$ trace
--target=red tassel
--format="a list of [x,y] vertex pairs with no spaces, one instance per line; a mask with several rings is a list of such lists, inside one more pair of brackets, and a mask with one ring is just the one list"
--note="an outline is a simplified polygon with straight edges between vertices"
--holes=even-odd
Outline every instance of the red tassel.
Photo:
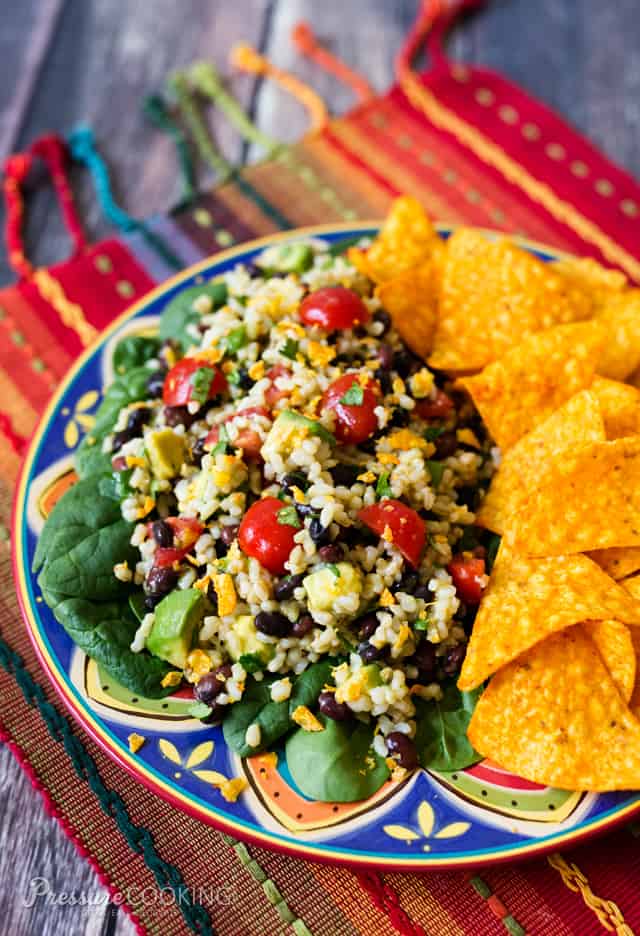
[[41,137],[32,144],[30,152],[44,161],[48,168],[59,199],[65,224],[69,231],[75,245],[75,255],[79,254],[87,248],[86,239],[76,209],[74,197],[70,185],[68,175],[68,167],[70,160],[70,154],[66,142],[56,134],[48,134]]
[[6,161],[3,168],[3,190],[6,208],[5,237],[10,264],[20,278],[29,278],[33,270],[32,266],[25,256],[22,232],[22,225],[24,209],[22,186],[31,168],[33,160],[29,153],[11,155]]

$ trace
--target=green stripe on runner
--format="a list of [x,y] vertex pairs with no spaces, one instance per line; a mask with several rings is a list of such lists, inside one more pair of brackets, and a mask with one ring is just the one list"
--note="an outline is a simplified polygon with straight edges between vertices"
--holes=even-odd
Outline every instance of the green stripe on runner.
[[180,900],[175,901],[189,930],[201,936],[216,936],[211,919],[204,905],[192,900],[190,892],[178,868],[164,860],[158,853],[151,833],[147,828],[133,823],[121,796],[104,785],[95,762],[71,727],[69,721],[47,700],[42,686],[37,683],[26,668],[22,658],[0,637],[0,666],[15,679],[28,705],[37,708],[51,737],[58,743],[62,744],[78,777],[87,784],[96,796],[101,809],[108,817],[113,819],[132,851],[141,856],[161,889],[169,890],[180,894]]

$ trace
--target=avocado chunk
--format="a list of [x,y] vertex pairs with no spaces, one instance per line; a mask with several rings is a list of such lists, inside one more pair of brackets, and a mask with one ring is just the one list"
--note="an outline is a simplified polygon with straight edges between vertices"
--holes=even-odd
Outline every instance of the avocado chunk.
[[299,243],[291,243],[281,245],[269,252],[264,272],[302,273],[309,269],[313,262],[313,250],[309,244]]
[[147,649],[154,655],[181,669],[185,668],[188,655],[192,648],[195,634],[203,619],[205,608],[205,604],[202,594],[196,589],[179,589],[171,592],[156,606],[154,622],[146,642]]
[[347,701],[354,701],[359,699],[363,693],[383,684],[380,667],[375,663],[371,663],[354,670],[348,677],[336,690],[336,700],[341,703]]
[[331,445],[335,445],[335,437],[319,422],[292,410],[285,410],[279,414],[270,430],[263,447],[265,453],[274,452],[291,452],[300,445],[302,441],[309,436],[318,436]]
[[251,666],[250,660],[246,661],[250,671],[266,666],[275,654],[274,646],[259,640],[257,631],[252,615],[240,615],[236,619],[224,642],[229,655],[234,662],[241,662],[244,666],[243,657],[248,657],[257,665]]
[[178,435],[170,429],[164,429],[150,432],[145,441],[147,453],[150,461],[152,470],[157,479],[170,480],[179,474],[185,455],[185,441],[183,436]]
[[302,584],[307,594],[309,608],[313,611],[330,611],[338,598],[355,593],[359,596],[362,590],[362,578],[359,570],[348,562],[341,562],[323,567],[305,577]]

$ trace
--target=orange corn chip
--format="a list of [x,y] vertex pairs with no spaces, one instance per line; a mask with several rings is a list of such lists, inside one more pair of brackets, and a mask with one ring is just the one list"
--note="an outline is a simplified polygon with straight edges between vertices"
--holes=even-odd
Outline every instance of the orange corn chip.
[[600,327],[592,321],[558,326],[528,337],[476,376],[461,378],[459,382],[470,394],[490,433],[500,447],[506,450],[533,428],[546,420],[556,409],[577,392],[589,386],[592,380],[604,336]]
[[617,581],[624,579],[640,569],[640,547],[614,547],[614,548],[590,551],[587,555],[595,562],[612,578]]
[[539,476],[537,488],[530,492],[525,505],[511,521],[505,535],[505,542],[513,552],[534,556],[556,556],[622,546],[640,546],[640,436],[584,445],[552,455]]
[[522,438],[504,454],[486,495],[480,505],[475,519],[478,524],[499,533],[503,533],[509,520],[527,497],[529,490],[536,487],[541,468],[552,453],[586,442],[605,440],[604,423],[597,400],[590,390],[584,390],[572,397],[544,422]]
[[595,644],[602,657],[614,683],[627,704],[631,699],[635,684],[636,676],[636,658],[630,629],[637,630],[640,635],[640,628],[630,628],[615,620],[592,622],[583,622],[582,626]]
[[614,684],[593,642],[579,625],[548,638],[498,673],[480,698],[468,729],[468,737],[477,751],[516,775],[541,784],[576,791],[600,791],[640,789],[640,723],[632,714]]
[[611,440],[632,435],[640,435],[640,390],[625,383],[596,376],[590,388],[592,393],[597,397],[604,421],[607,438]]
[[594,300],[597,308],[610,296],[611,292],[623,290],[628,284],[627,277],[621,271],[605,267],[592,258],[581,258],[568,256],[549,264],[555,271],[568,279],[576,286],[590,293]]
[[596,318],[604,327],[608,337],[598,364],[598,373],[609,378],[624,380],[640,366],[640,289],[629,289],[613,293],[606,299]]
[[432,265],[427,263],[414,270],[410,270],[383,283],[376,288],[376,295],[392,319],[393,323],[403,340],[416,355],[425,359],[431,350],[437,319],[437,283]]
[[626,590],[616,584],[594,563],[586,556],[561,556],[554,558],[535,559],[503,554],[501,549],[476,617],[458,683],[460,690],[470,690],[480,685],[491,675],[551,634],[582,621],[615,619],[624,623],[640,623],[640,603],[631,598]]
[[[636,681],[633,693],[629,704],[636,717],[640,718],[640,627],[630,627],[630,633],[636,659]],[[633,597],[640,601],[640,575],[635,575],[625,580],[622,584]]]
[[460,372],[479,370],[522,341],[526,336],[557,324],[586,319],[592,315],[593,304],[589,295],[526,251],[505,239],[491,241],[482,232],[462,227],[454,233],[447,243],[447,256],[443,270],[438,325],[434,341],[434,349],[429,362],[435,368]]
[[413,268],[421,265],[430,258],[433,249],[441,246],[442,242],[420,202],[415,198],[408,196],[401,196],[394,201],[379,234],[366,252],[366,263],[367,275],[378,283],[392,279]]

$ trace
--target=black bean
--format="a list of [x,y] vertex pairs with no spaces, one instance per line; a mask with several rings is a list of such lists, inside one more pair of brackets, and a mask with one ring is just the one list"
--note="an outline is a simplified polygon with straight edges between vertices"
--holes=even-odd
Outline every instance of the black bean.
[[353,713],[346,703],[340,703],[336,701],[334,692],[324,691],[319,695],[318,701],[320,713],[333,720],[340,721],[347,721],[353,717]]
[[292,636],[299,638],[303,637],[312,630],[315,625],[314,620],[311,615],[305,614],[299,617],[297,621],[293,624],[292,631]]
[[191,414],[186,406],[166,406],[164,409],[164,416],[166,424],[171,427],[183,425],[187,428],[196,420],[198,414]]
[[236,384],[240,389],[249,390],[253,386],[254,382],[248,373],[247,369],[243,367],[238,367],[235,372]]
[[154,567],[147,574],[144,585],[145,592],[150,596],[163,596],[169,593],[175,586],[178,580],[178,572],[171,567]]
[[304,578],[304,574],[288,575],[281,579],[274,588],[274,596],[277,601],[284,601],[293,597],[294,592],[301,584]]
[[480,499],[480,491],[470,486],[466,486],[458,489],[457,492],[457,500],[458,504],[465,505],[474,512],[477,507]]
[[410,411],[401,407],[395,407],[388,423],[388,427],[404,427],[408,425],[411,415]]
[[231,675],[231,669],[228,665],[225,667],[220,667],[215,670],[203,675],[194,687],[193,692],[195,700],[211,705],[220,693],[224,691],[225,687],[225,679]]
[[389,329],[391,325],[391,318],[389,314],[383,309],[379,309],[374,312],[373,317],[373,321],[377,322],[382,324],[384,328],[382,334],[386,333]]
[[197,439],[191,449],[191,456],[192,460],[195,464],[200,466],[203,458],[207,451],[205,447],[205,437]]
[[152,535],[159,547],[169,547],[173,546],[174,538],[173,528],[164,520],[161,519],[156,521],[152,525]]
[[364,338],[367,334],[367,329],[363,326],[356,326],[353,330],[354,336],[360,338]]
[[429,590],[426,584],[420,584],[413,590],[413,595],[416,599],[420,599],[424,601],[430,601],[432,597],[432,594]]
[[444,657],[443,668],[444,673],[448,676],[454,676],[459,672],[466,654],[466,644],[462,643],[455,646],[448,651]]
[[358,466],[343,464],[338,464],[328,470],[335,486],[343,486],[349,488],[355,483],[357,476],[361,470]]
[[394,361],[394,353],[392,347],[386,344],[381,344],[378,350],[378,357],[380,368],[384,371],[388,371],[392,368]]
[[155,398],[161,396],[167,371],[163,369],[155,371],[151,374],[147,382],[146,389],[149,396]]
[[394,594],[398,592],[403,592],[412,596],[419,583],[419,581],[417,573],[411,571],[404,574],[399,582],[394,584],[390,587],[390,591]]
[[434,645],[427,640],[423,640],[419,644],[413,656],[410,660],[419,670],[421,679],[430,678],[434,675],[436,668],[436,650]]
[[364,641],[368,640],[373,634],[378,627],[379,621],[375,613],[369,613],[357,619],[353,622],[358,631],[359,634]]
[[112,451],[116,452],[120,450],[124,444],[131,440],[132,436],[129,430],[125,429],[114,434],[112,442]]
[[217,615],[218,609],[218,595],[214,583],[210,581],[207,586],[207,597],[211,605],[212,610],[212,614]]
[[344,558],[343,549],[338,543],[333,543],[322,547],[318,551],[319,558],[324,562],[334,564],[339,562]]
[[400,350],[402,351],[395,352],[393,358],[393,368],[401,377],[405,378],[410,374],[413,362],[413,357],[407,350]]
[[301,517],[317,517],[317,510],[308,504],[300,504],[296,502],[293,506]]
[[147,611],[153,611],[157,605],[162,599],[163,595],[145,595],[144,602],[144,606]]
[[221,527],[220,538],[226,546],[230,546],[238,536],[239,525],[225,525]]
[[319,518],[313,517],[309,526],[309,534],[316,546],[319,546],[327,544],[329,537],[329,529],[321,525]]
[[150,414],[150,409],[146,407],[138,407],[130,411],[127,422],[127,429],[131,431],[132,435],[140,435],[142,428],[149,418]]
[[386,736],[386,743],[389,754],[397,761],[400,766],[409,770],[417,767],[418,763],[417,751],[414,743],[408,736],[400,732],[393,732]]
[[291,493],[291,488],[296,487],[303,491],[307,490],[308,484],[306,475],[301,472],[290,472],[283,477],[280,483],[282,488],[285,493]]
[[384,648],[378,648],[367,641],[364,641],[358,645],[357,651],[365,664],[367,664],[377,660],[384,656],[385,651]]
[[255,619],[255,625],[257,630],[269,636],[281,638],[288,636],[291,632],[292,628],[292,624],[286,616],[277,612],[259,612]]
[[435,456],[440,459],[446,458],[452,455],[458,450],[459,446],[456,433],[452,431],[445,431],[434,440],[435,448],[436,446]]

